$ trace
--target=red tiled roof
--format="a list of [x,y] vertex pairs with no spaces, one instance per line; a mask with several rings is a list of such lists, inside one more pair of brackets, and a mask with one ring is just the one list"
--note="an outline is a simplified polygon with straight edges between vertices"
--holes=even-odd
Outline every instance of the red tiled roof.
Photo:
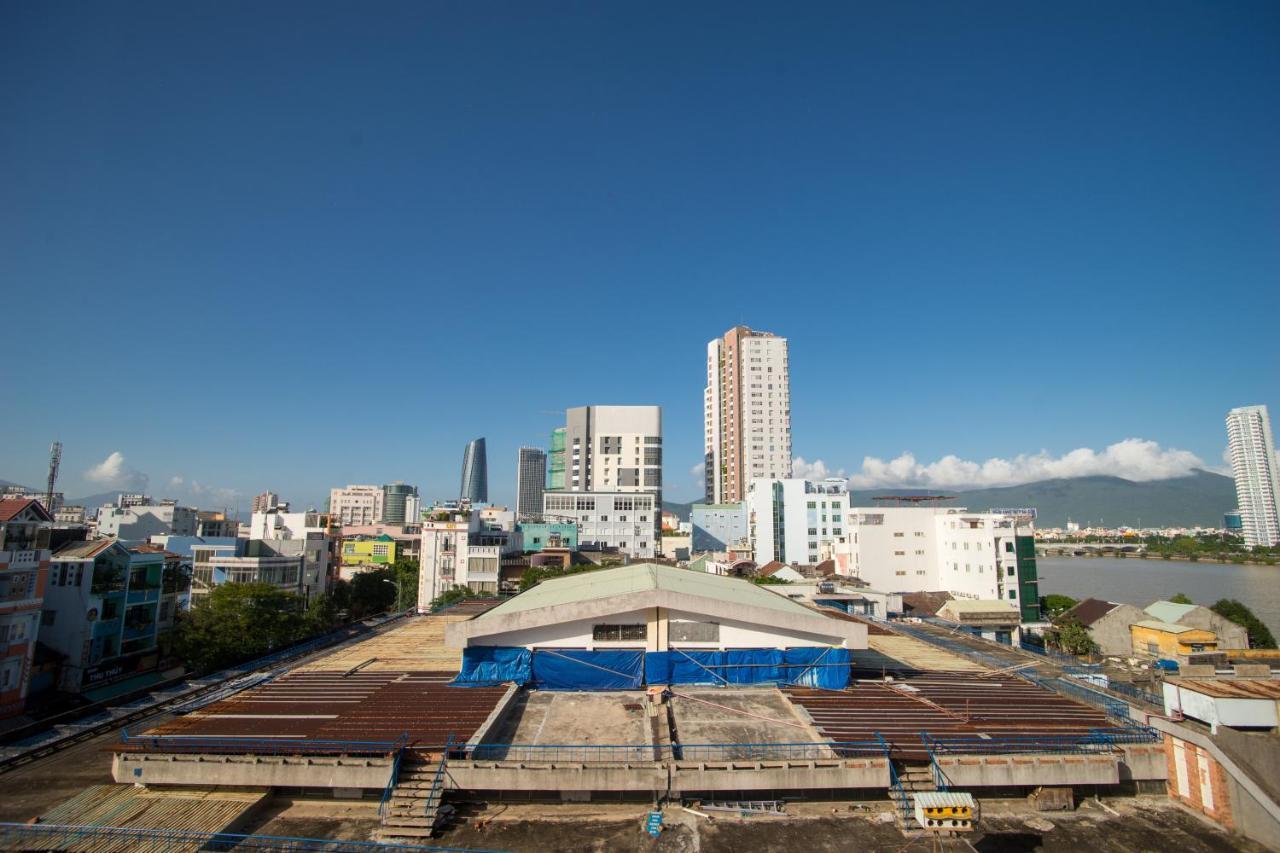
[[1083,626],[1087,627],[1092,625],[1101,618],[1116,608],[1119,604],[1094,598],[1086,598],[1062,614],[1063,617],[1070,616],[1078,620]]
[[34,504],[38,514],[42,516],[45,520],[52,521],[52,518],[39,501],[27,498],[0,500],[0,521],[10,521],[30,505]]
[[757,569],[757,575],[761,577],[770,577],[781,569],[786,568],[787,564],[774,560]]

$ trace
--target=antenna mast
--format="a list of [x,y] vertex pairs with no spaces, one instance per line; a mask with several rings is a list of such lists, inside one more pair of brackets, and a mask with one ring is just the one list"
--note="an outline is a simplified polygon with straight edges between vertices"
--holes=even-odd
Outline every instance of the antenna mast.
[[45,509],[52,515],[54,511],[53,501],[56,482],[59,468],[62,449],[62,442],[54,441],[50,448],[50,456],[49,469],[45,499]]

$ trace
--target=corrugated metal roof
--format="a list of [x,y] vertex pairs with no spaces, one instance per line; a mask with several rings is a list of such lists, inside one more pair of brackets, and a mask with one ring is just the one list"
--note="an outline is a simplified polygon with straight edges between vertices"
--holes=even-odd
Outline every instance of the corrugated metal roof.
[[1169,623],[1176,623],[1189,612],[1195,609],[1197,605],[1191,604],[1180,604],[1165,600],[1161,600],[1153,603],[1143,610],[1159,621]]
[[[1144,620],[1136,623],[1131,627],[1141,627],[1173,634],[1180,634],[1188,632],[1202,630],[1188,626],[1180,625],[1152,619],[1153,620]],[[1204,630],[1203,633],[1213,633]]]
[[1018,615],[1019,611],[1016,606],[1008,602],[997,600],[985,600],[951,599],[939,609],[947,609],[958,614],[979,614],[994,613],[1014,615]]
[[66,544],[53,553],[52,559],[56,560],[63,559],[82,559],[94,557],[118,541],[113,538],[74,542]]
[[1166,679],[1166,683],[1173,684],[1181,688],[1215,698],[1254,699],[1272,701],[1280,699],[1280,680],[1260,679],[1196,679],[1174,678]]
[[743,579],[732,578],[651,563],[641,563],[618,568],[593,571],[545,581],[490,610],[485,615],[501,615],[539,608],[561,606],[578,602],[663,589],[667,591],[808,616],[814,615],[812,610]]
[[971,809],[975,808],[975,802],[972,795],[964,792],[946,791],[920,791],[914,793],[914,799],[917,804],[925,808],[959,808],[966,807]]

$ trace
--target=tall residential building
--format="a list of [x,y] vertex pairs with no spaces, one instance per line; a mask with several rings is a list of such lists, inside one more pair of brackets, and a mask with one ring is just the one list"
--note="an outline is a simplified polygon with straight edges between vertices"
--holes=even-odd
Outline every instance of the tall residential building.
[[543,509],[542,500],[546,485],[547,454],[542,449],[522,446],[519,450],[516,513],[517,520],[526,520],[541,517]]
[[711,504],[735,503],[746,499],[752,479],[790,480],[792,469],[788,339],[738,326],[707,344],[707,384],[704,394],[705,474],[705,500]]
[[473,504],[480,504],[488,502],[487,483],[487,465],[485,439],[481,437],[469,442],[464,453],[459,497],[463,500],[468,500]]
[[650,550],[660,538],[662,493],[662,424],[661,407],[652,405],[634,406],[579,406],[567,410],[563,452],[565,491],[599,493],[603,495],[646,493],[653,495],[652,511],[643,513],[643,528],[628,540],[645,543],[642,550]]
[[252,507],[252,512],[266,512],[277,507],[279,503],[279,494],[268,491],[258,494],[253,498]]
[[418,488],[399,481],[383,486],[384,498],[383,517],[379,520],[389,524],[417,523],[418,519],[418,509],[420,505],[418,498]]
[[1280,518],[1278,514],[1277,490],[1280,486],[1280,471],[1277,467],[1274,439],[1266,406],[1259,405],[1234,408],[1228,414],[1226,420],[1229,443],[1229,450],[1246,545],[1250,547],[1271,547],[1280,544]]
[[335,523],[343,525],[363,525],[374,524],[382,519],[384,510],[384,494],[382,486],[372,485],[349,485],[345,488],[335,488],[330,490],[329,513]]

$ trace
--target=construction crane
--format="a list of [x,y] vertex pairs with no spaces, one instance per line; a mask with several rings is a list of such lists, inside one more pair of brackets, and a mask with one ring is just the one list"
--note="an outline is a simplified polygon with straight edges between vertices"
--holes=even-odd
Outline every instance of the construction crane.
[[55,511],[53,504],[55,487],[59,468],[62,449],[62,442],[54,441],[50,448],[50,456],[49,469],[45,499],[45,510],[51,514]]

